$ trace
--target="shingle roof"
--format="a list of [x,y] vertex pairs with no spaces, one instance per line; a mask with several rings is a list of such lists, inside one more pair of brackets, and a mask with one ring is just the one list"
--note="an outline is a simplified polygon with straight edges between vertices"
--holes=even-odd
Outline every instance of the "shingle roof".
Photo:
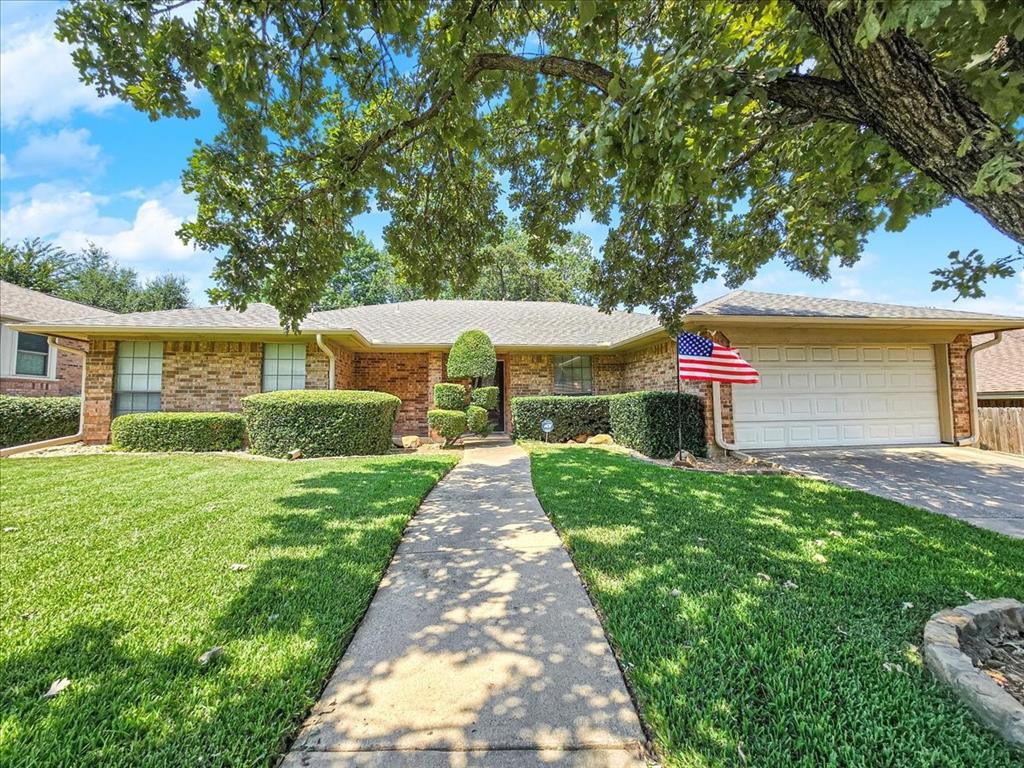
[[252,303],[242,312],[221,307],[192,308],[118,314],[93,318],[80,322],[76,320],[59,323],[77,327],[100,327],[144,329],[231,329],[279,332],[281,328],[278,312],[272,305],[261,303]]
[[[977,378],[976,388],[979,393],[1024,392],[1024,330],[1004,331],[1002,342],[997,345],[977,352],[975,356],[975,367]],[[991,336],[976,337],[975,344],[985,340]]]
[[356,307],[313,313],[302,326],[311,330],[354,329],[374,345],[449,345],[465,330],[480,329],[489,335],[496,346],[571,347],[615,346],[638,336],[659,330],[661,326],[657,318],[648,314],[620,312],[603,313],[592,307],[554,302],[450,300],[420,300],[393,304]]
[[688,315],[739,316],[768,316],[881,319],[956,320],[999,320],[1020,321],[1020,318],[926,307],[920,307],[772,293],[737,290],[698,306],[690,311]]
[[0,316],[14,320],[31,321],[59,321],[90,317],[110,317],[116,314],[92,306],[66,300],[4,281],[0,281]]

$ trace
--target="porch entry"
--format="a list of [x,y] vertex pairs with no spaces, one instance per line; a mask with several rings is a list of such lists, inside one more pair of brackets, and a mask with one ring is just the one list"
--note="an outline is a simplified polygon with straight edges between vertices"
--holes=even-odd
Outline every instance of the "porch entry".
[[505,420],[505,361],[498,359],[493,379],[482,381],[482,386],[497,386],[498,390],[498,395],[496,408],[489,411],[490,421],[494,426],[494,431],[501,432],[506,431]]

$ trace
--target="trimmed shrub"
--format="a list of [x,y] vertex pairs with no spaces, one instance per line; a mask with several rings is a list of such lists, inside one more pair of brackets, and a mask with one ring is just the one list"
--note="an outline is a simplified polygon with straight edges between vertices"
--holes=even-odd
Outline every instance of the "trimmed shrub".
[[463,385],[459,383],[437,383],[434,388],[434,401],[436,408],[446,410],[458,410],[463,408],[465,404],[465,389]]
[[461,334],[454,343],[450,351],[447,362],[447,374],[450,379],[468,379],[487,378],[493,376],[496,368],[497,360],[495,349],[490,339],[485,332],[478,330],[469,330]]
[[475,405],[479,406],[487,410],[493,410],[497,407],[499,387],[493,386],[473,388],[471,395],[471,402]]
[[491,428],[487,409],[477,405],[470,405],[466,411],[467,424],[468,430],[482,436],[486,436],[491,433]]
[[512,398],[511,405],[514,438],[519,439],[546,439],[539,426],[543,419],[552,419],[555,429],[547,439],[558,442],[569,440],[580,434],[592,435],[610,432],[609,407],[609,396],[578,396],[556,395],[552,396],[533,396]]
[[447,447],[453,444],[461,435],[467,431],[467,417],[466,412],[459,410],[435,409],[427,412],[429,428],[444,438],[444,445]]
[[75,434],[78,430],[81,404],[80,397],[31,397],[0,395],[0,447],[7,447]]
[[633,392],[610,397],[609,413],[612,436],[616,442],[653,458],[671,458],[676,454],[678,443],[677,397],[681,398],[680,408],[682,419],[682,447],[697,456],[707,456],[707,448],[704,430],[703,398],[690,394],[677,394],[673,392]]
[[224,412],[154,412],[126,414],[115,418],[111,425],[112,444],[115,448],[132,451],[234,451],[242,449],[245,435],[245,420],[241,414]]
[[383,454],[391,449],[393,428],[401,401],[395,396],[382,392],[347,390],[290,390],[249,395],[241,400],[252,452],[281,458],[297,448],[306,457]]

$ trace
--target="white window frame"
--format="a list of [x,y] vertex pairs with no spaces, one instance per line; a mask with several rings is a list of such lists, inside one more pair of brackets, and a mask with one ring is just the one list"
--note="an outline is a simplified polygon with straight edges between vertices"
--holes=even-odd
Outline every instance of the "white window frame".
[[[16,372],[19,332],[3,323],[0,327],[0,376],[7,378],[14,378],[32,380],[57,380],[57,357],[56,350],[52,347],[48,347],[46,374],[42,375],[30,374],[20,374]],[[41,336],[46,337],[42,334],[32,334]]]
[[[306,389],[307,369],[307,347],[305,343],[265,343],[261,373],[261,391],[265,392],[300,389]],[[295,371],[301,361],[301,374]],[[287,379],[287,387],[281,384]],[[282,357],[282,352],[288,353]],[[284,367],[289,369],[283,372]]]
[[[115,360],[113,409],[115,416],[130,413],[161,411],[163,341],[118,341]],[[121,399],[126,396],[131,397],[132,405],[127,408],[122,407]],[[135,407],[138,398],[146,400],[146,407]]]

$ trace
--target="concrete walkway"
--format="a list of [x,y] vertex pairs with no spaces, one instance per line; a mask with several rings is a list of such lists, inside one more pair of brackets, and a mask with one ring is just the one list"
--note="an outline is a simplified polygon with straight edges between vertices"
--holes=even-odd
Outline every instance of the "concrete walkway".
[[288,768],[358,766],[388,767],[565,766],[592,768],[646,765],[639,752],[644,738],[639,721],[593,608],[568,557],[532,490],[528,455],[516,445],[490,442],[466,449],[463,461],[432,491],[409,526],[379,590],[355,636],[283,764]]

